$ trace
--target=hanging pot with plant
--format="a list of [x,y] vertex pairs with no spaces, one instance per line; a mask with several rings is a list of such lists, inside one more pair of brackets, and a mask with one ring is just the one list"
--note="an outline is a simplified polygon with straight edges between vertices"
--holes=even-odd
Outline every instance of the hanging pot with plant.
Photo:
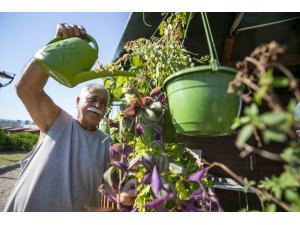
[[168,103],[172,122],[177,132],[181,134],[196,136],[214,136],[226,134],[231,132],[230,128],[234,121],[239,116],[241,105],[241,100],[239,96],[233,94],[231,95],[227,94],[227,89],[229,82],[233,80],[237,71],[233,68],[220,66],[218,59],[216,50],[206,13],[201,13],[205,32],[211,57],[209,65],[184,69],[177,72],[168,77],[164,82],[163,87],[167,94]]

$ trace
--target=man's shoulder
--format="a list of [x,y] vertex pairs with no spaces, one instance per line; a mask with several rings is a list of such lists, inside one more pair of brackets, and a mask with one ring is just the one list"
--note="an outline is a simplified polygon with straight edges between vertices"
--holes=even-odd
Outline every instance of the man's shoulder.
[[61,112],[58,115],[49,129],[46,133],[52,132],[54,129],[54,131],[64,129],[67,124],[71,123],[73,118],[72,117],[72,116],[62,109],[61,108]]

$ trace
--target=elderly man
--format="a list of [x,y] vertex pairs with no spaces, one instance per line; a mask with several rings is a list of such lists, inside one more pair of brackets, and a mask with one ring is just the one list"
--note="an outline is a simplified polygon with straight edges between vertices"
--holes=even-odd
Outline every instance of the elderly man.
[[[99,206],[100,198],[98,188],[102,182],[104,171],[109,161],[108,151],[110,140],[106,134],[97,129],[98,124],[105,114],[108,100],[108,94],[105,88],[98,84],[92,84],[83,88],[79,96],[76,100],[77,108],[77,116],[74,118],[55,104],[47,94],[43,90],[47,82],[48,78],[34,61],[31,61],[25,69],[16,85],[17,94],[23,102],[35,123],[40,129],[42,135],[36,149],[25,165],[19,178],[9,198],[4,211],[87,211],[87,208]],[[86,34],[84,27],[80,26],[64,24],[59,24],[56,35],[66,38],[75,36],[83,38]]]

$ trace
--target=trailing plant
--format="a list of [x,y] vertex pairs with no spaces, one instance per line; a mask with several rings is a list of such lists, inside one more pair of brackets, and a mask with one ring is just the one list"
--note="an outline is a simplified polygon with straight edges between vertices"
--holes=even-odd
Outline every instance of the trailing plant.
[[[278,55],[284,52],[284,48],[274,42],[260,46],[253,51],[250,56],[237,64],[238,73],[228,88],[228,93],[234,94],[237,90],[245,90],[235,93],[241,96],[246,104],[243,117],[236,120],[231,129],[240,129],[236,141],[236,146],[241,151],[240,156],[245,157],[251,154],[257,154],[262,157],[272,160],[284,162],[283,172],[279,175],[266,178],[257,182],[239,176],[225,165],[217,162],[202,164],[194,153],[189,150],[184,144],[176,143],[164,143],[165,123],[168,110],[164,95],[160,87],[168,76],[186,67],[192,67],[198,63],[202,63],[208,60],[208,56],[197,58],[196,54],[187,51],[183,45],[188,25],[193,15],[189,13],[177,13],[171,15],[161,23],[158,29],[160,35],[149,40],[143,39],[128,42],[125,46],[126,54],[115,62],[109,65],[99,65],[99,70],[113,70],[125,67],[131,72],[135,73],[137,77],[125,77],[105,78],[104,83],[110,94],[111,104],[117,102],[123,106],[122,111],[114,121],[108,121],[111,126],[110,132],[118,143],[109,150],[113,161],[112,166],[105,174],[106,187],[102,188],[112,201],[116,202],[121,211],[120,198],[121,191],[129,181],[135,180],[133,188],[136,192],[136,196],[133,210],[142,211],[222,211],[216,197],[210,188],[211,184],[205,175],[210,169],[216,166],[224,170],[237,181],[244,186],[246,193],[248,189],[256,193],[261,203],[261,211],[274,211],[278,210],[295,211],[300,211],[299,185],[300,179],[300,148],[294,131],[295,127],[293,115],[296,103],[300,98],[297,81],[287,68],[277,62]],[[282,103],[275,93],[278,88],[285,88],[293,94],[287,103]],[[270,143],[282,143],[286,146],[279,155],[268,148]],[[256,142],[256,146],[250,144],[252,137]],[[285,76],[277,76],[280,71]],[[116,126],[116,121],[120,121],[120,126]]]
[[153,36],[149,39],[141,38],[137,40],[127,42],[124,48],[126,52],[123,56],[113,63],[106,65],[98,64],[97,70],[108,70],[112,71],[127,67],[128,71],[136,74],[136,77],[108,77],[103,80],[104,84],[109,91],[111,99],[111,103],[121,101],[126,104],[125,99],[129,99],[133,96],[149,96],[152,89],[161,86],[164,80],[173,73],[185,68],[194,66],[200,63],[202,64],[208,61],[209,56],[199,57],[194,53],[188,51],[184,48],[183,41],[184,41],[189,22],[192,19],[193,13],[176,13],[171,15],[159,25],[158,32],[159,30],[159,37]]
[[145,39],[140,39],[128,42],[125,46],[126,54],[115,62],[104,66],[99,64],[98,70],[115,70],[127,66],[129,71],[135,73],[135,77],[107,77],[103,81],[110,95],[111,105],[118,103],[122,110],[114,120],[107,119],[107,124],[111,128],[106,130],[113,138],[116,143],[110,147],[110,154],[113,165],[104,173],[104,183],[99,190],[107,195],[109,199],[117,204],[118,210],[124,210],[120,202],[125,186],[128,192],[128,183],[133,184],[132,188],[135,192],[134,211],[223,211],[210,187],[211,183],[206,177],[206,170],[200,162],[199,157],[183,144],[179,143],[165,143],[166,129],[165,125],[168,108],[161,86],[166,78],[175,72],[187,67],[192,67],[197,64],[206,62],[209,58],[208,56],[197,58],[196,54],[187,51],[184,47],[183,43],[188,25],[193,15],[189,13],[176,13],[168,14],[159,26],[159,37],[153,37],[149,40]]
[[[135,196],[133,211],[223,211],[211,188],[212,184],[206,177],[207,171],[216,166],[224,170],[245,188],[246,193],[248,189],[256,193],[261,203],[261,211],[274,211],[278,210],[295,211],[300,211],[299,185],[300,179],[300,149],[294,129],[294,120],[293,115],[296,102],[300,100],[300,94],[297,81],[287,68],[277,62],[278,54],[283,53],[284,49],[275,42],[261,46],[254,50],[252,54],[237,64],[238,73],[228,88],[228,93],[240,95],[247,105],[244,109],[244,115],[233,124],[232,129],[240,129],[236,141],[236,146],[241,151],[240,156],[245,157],[252,153],[271,160],[284,162],[284,171],[278,176],[272,176],[256,182],[239,176],[225,165],[218,162],[202,164],[194,153],[184,145],[175,141],[168,143],[164,142],[166,117],[168,110],[164,94],[160,87],[166,78],[175,72],[185,67],[190,67],[208,60],[208,56],[196,59],[196,55],[184,49],[183,43],[188,25],[192,15],[187,13],[177,13],[172,15],[162,22],[159,28],[160,36],[128,42],[125,47],[126,53],[117,61],[109,65],[99,65],[99,70],[115,70],[125,66],[131,72],[135,73],[137,77],[125,77],[105,78],[104,83],[109,92],[112,105],[118,103],[121,107],[121,111],[115,120],[107,119],[107,123],[110,127],[109,132],[116,143],[110,148],[110,155],[112,159],[112,166],[105,173],[103,185],[101,191],[122,210],[120,202],[122,192],[129,183]],[[288,103],[282,103],[276,93],[277,88],[285,88],[293,94]],[[272,149],[268,149],[268,144],[276,142],[287,145],[280,154],[272,152]],[[250,144],[252,136],[256,142],[256,146]],[[276,75],[280,71],[286,77]],[[244,90],[243,92],[233,93],[238,90]]]
[[[283,171],[280,175],[268,177],[257,182],[251,181],[247,181],[247,187],[253,190],[259,198],[261,203],[261,207],[263,211],[274,211],[278,210],[295,211],[300,211],[300,200],[299,196],[300,186],[300,154],[299,139],[296,135],[295,130],[294,112],[296,103],[300,101],[300,94],[297,81],[291,72],[283,65],[278,62],[278,56],[284,52],[284,48],[275,42],[274,42],[257,47],[251,54],[242,61],[237,64],[238,72],[235,78],[229,86],[228,90],[231,94],[234,88],[243,85],[246,89],[243,93],[239,93],[247,104],[244,110],[244,116],[237,119],[232,129],[240,128],[236,141],[236,146],[241,151],[240,156],[245,157],[251,154],[256,154],[270,160],[281,161],[285,164]],[[291,95],[287,102],[281,102],[275,91],[279,89],[284,89]],[[274,153],[270,147],[269,143],[283,143],[285,146],[281,153]],[[251,136],[256,140],[256,146],[250,144]],[[240,182],[245,184],[246,182],[235,176]]]

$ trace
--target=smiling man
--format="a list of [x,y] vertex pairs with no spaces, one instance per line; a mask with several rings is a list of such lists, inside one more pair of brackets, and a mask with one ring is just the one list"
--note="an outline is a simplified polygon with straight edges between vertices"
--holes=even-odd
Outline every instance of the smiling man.
[[77,103],[77,115],[76,119],[81,126],[83,128],[90,131],[94,131],[96,129],[95,125],[97,126],[104,115],[105,114],[108,100],[108,94],[104,86],[96,84],[92,84],[83,88],[81,92],[80,96],[78,96],[76,101]]
[[[76,100],[77,108],[77,115],[75,119],[55,104],[52,100],[44,91],[44,87],[47,83],[48,77],[33,60],[31,61],[25,69],[16,85],[17,94],[25,105],[32,118],[39,128],[41,132],[41,136],[38,144],[32,155],[22,165],[23,169],[3,211],[34,211],[51,212],[58,211],[62,212],[67,211],[87,211],[87,208],[94,207],[98,207],[100,203],[100,196],[98,188],[102,182],[104,172],[109,161],[108,151],[110,143],[109,137],[97,128],[99,123],[105,114],[108,100],[108,94],[106,90],[102,85],[96,84],[92,84],[83,88]],[[59,24],[57,30],[56,34],[67,38],[75,36],[83,38],[86,34],[84,27],[80,26],[64,24]]]

